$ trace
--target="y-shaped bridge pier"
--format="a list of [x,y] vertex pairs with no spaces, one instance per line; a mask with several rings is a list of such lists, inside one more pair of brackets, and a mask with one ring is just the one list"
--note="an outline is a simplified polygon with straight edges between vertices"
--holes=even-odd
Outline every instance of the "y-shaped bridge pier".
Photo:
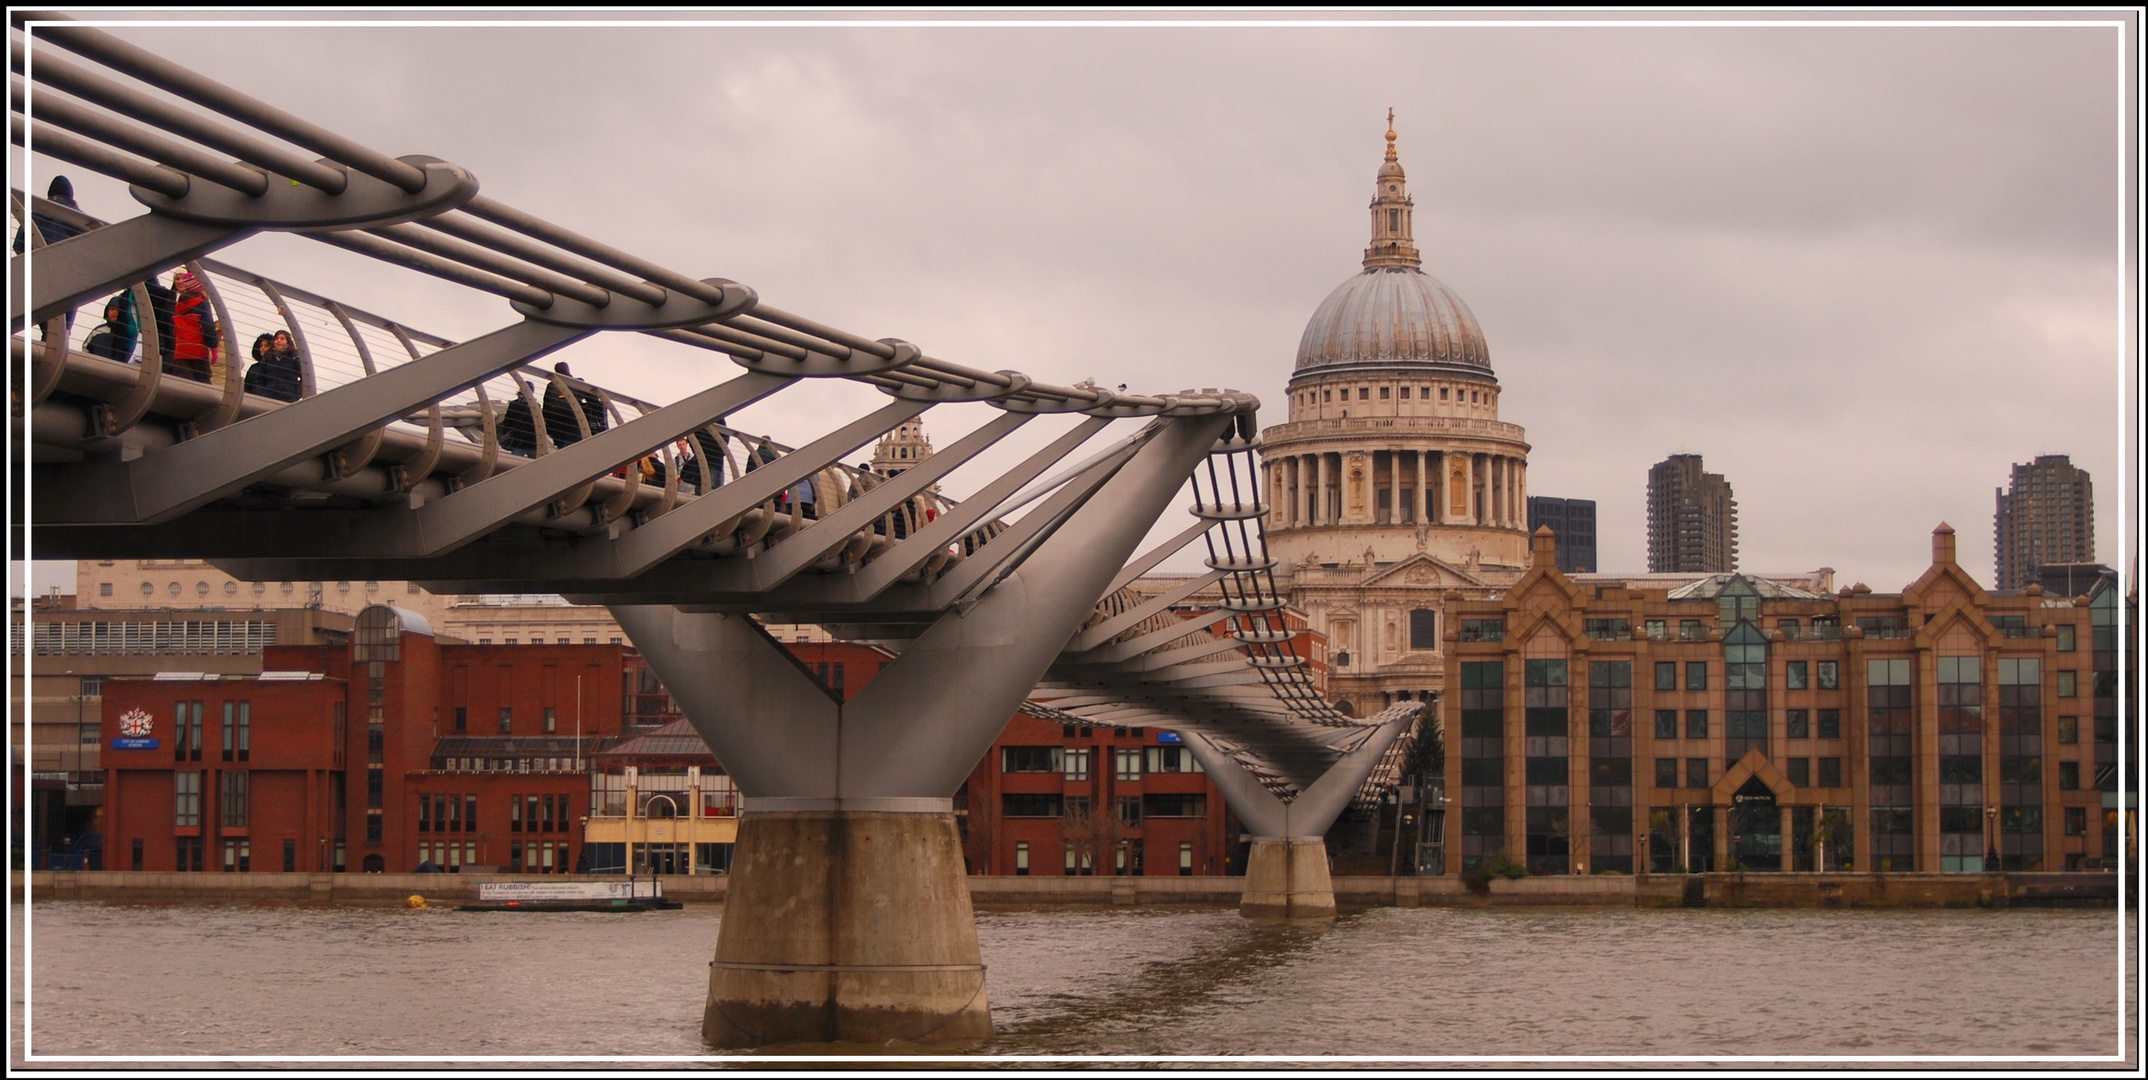
[[[984,1038],[993,1028],[949,797],[1013,713],[1033,694],[1096,721],[1176,727],[1257,836],[1246,913],[1315,918],[1334,910],[1318,840],[1422,706],[1402,705],[1368,722],[1341,715],[1319,695],[1274,591],[1249,475],[1257,402],[1243,393],[1119,394],[941,361],[904,340],[861,336],[774,308],[738,282],[679,273],[480,194],[476,176],[431,156],[388,157],[177,66],[160,55],[53,16],[17,14],[16,71],[34,71],[35,97],[16,84],[16,142],[127,183],[146,212],[110,224],[19,194],[13,208],[30,241],[12,266],[11,346],[32,377],[14,388],[11,434],[32,454],[32,554],[39,558],[201,558],[250,580],[407,579],[441,592],[551,592],[610,607],[746,795],[732,886],[711,972],[704,1031],[714,1045]],[[262,231],[283,231],[506,299],[514,320],[459,343],[214,259],[220,250]],[[168,360],[154,319],[124,348],[77,351],[67,329],[75,307],[123,289],[151,311],[153,275],[185,266],[228,329],[234,311],[282,324],[297,345],[290,379],[246,387],[226,341],[222,381]],[[559,372],[530,377],[531,362],[603,332],[639,332],[736,363],[671,403],[647,402]],[[726,413],[829,377],[875,386],[889,401],[794,448],[726,426]],[[829,694],[760,628],[763,621],[820,623],[842,638],[889,643],[899,657],[848,703]],[[889,479],[843,466],[845,454],[947,402],[986,402],[1000,413],[908,472]],[[1032,421],[1059,427],[1053,440],[950,501],[932,487]],[[1147,597],[1128,590],[1137,577],[1204,536],[1212,570],[1194,589]],[[1136,556],[1136,545],[1192,477],[1197,521],[1165,546]],[[1212,585],[1223,600],[1186,618],[1185,604]],[[83,231],[48,238],[38,218]]]

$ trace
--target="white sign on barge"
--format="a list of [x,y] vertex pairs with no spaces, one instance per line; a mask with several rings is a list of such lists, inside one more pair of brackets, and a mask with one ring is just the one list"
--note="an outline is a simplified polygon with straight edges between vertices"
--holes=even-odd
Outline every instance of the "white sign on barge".
[[479,883],[477,903],[462,905],[461,910],[491,911],[512,910],[583,911],[635,911],[679,908],[679,904],[663,899],[660,879],[631,878],[611,881],[516,881]]

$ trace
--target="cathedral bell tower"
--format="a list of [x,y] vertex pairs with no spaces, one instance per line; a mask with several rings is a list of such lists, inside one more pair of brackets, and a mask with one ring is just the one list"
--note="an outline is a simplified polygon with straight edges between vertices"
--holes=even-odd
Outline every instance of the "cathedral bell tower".
[[1391,267],[1420,268],[1421,260],[1412,240],[1412,200],[1408,194],[1404,170],[1398,161],[1392,109],[1389,109],[1385,159],[1378,171],[1375,196],[1370,204],[1371,220],[1371,244],[1364,252],[1363,265],[1366,270]]

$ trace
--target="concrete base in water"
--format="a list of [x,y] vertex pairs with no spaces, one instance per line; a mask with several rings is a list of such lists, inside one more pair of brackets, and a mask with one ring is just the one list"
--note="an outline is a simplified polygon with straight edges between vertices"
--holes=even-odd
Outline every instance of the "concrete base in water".
[[957,828],[952,813],[835,812],[749,812],[742,816],[706,1006],[702,1035],[715,1048],[736,1048],[800,1042],[922,1042],[984,1039],[993,1034],[976,931]]
[[1257,837],[1251,843],[1240,910],[1243,917],[1259,919],[1320,920],[1335,918],[1336,904],[1324,840],[1317,838],[1270,839]]

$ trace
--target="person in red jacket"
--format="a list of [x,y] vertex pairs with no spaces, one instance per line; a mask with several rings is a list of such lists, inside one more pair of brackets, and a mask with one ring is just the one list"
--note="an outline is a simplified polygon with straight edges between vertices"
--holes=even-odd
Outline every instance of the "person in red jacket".
[[174,277],[175,296],[172,323],[173,342],[171,359],[165,371],[199,382],[209,383],[219,344],[217,323],[210,302],[199,281],[190,273],[182,271]]

